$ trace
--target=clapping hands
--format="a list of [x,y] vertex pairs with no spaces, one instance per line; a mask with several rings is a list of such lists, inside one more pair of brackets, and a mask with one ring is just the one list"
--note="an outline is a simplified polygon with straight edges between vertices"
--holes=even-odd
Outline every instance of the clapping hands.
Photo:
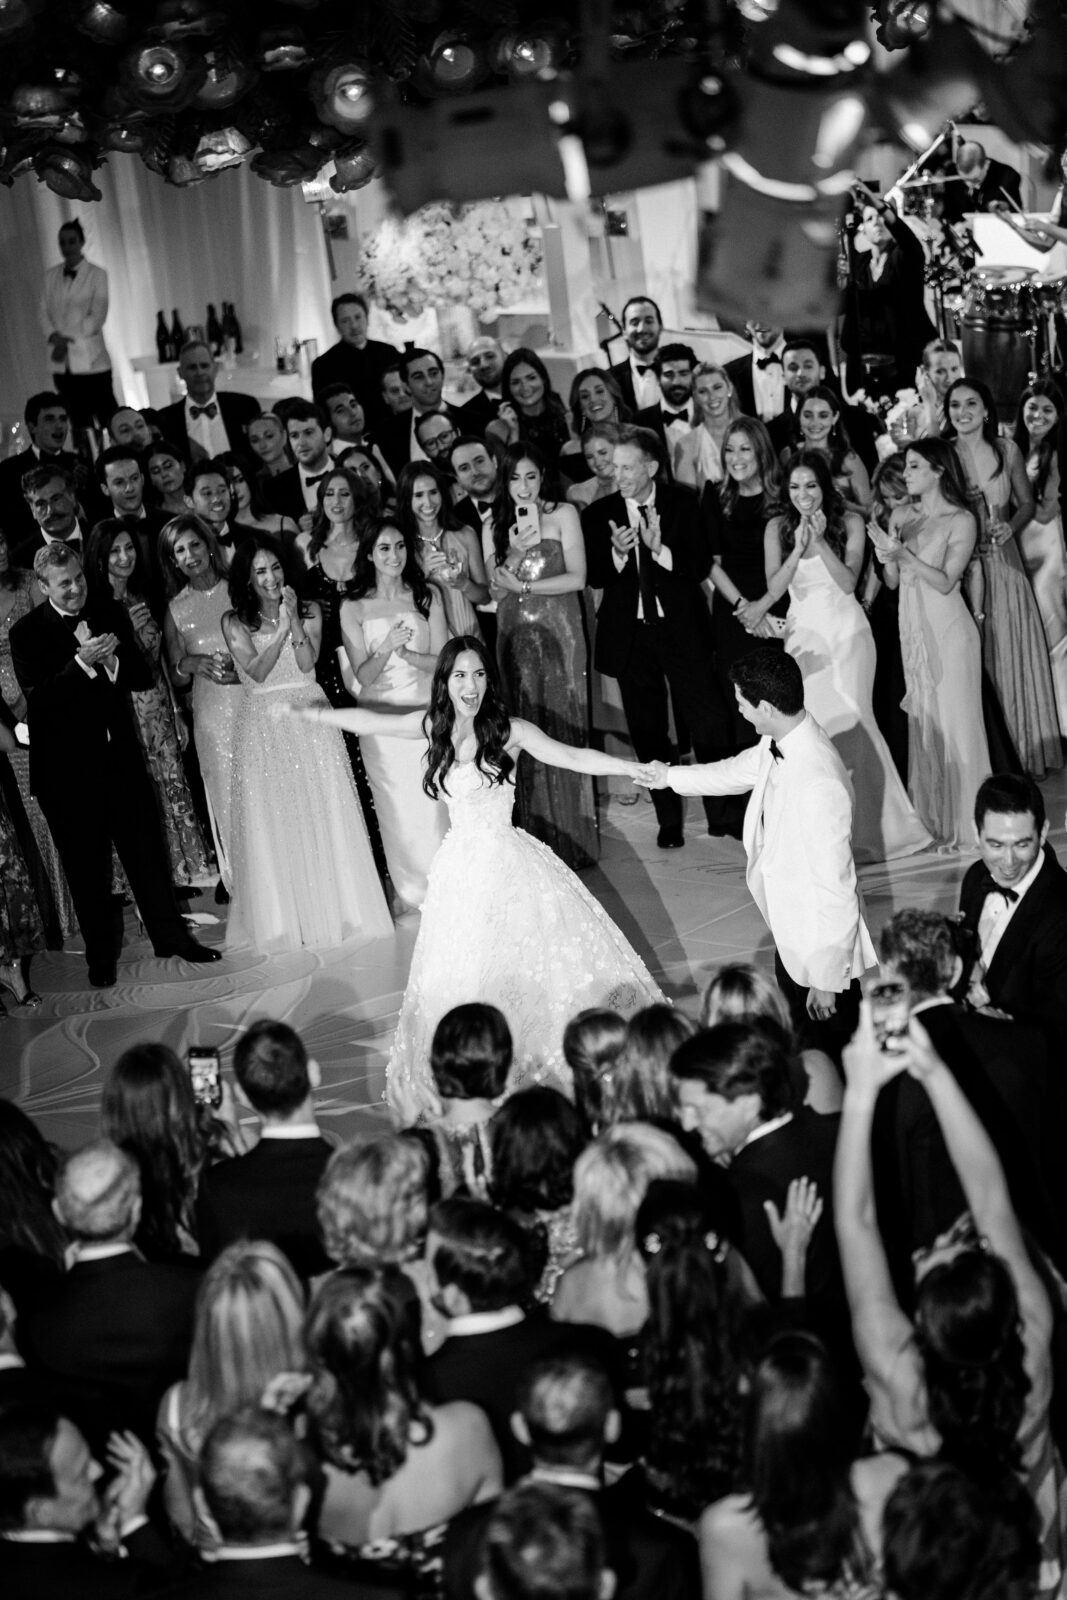
[[621,555],[627,556],[636,546],[638,538],[638,533],[637,529],[628,524],[617,524],[612,521],[609,525],[612,545],[615,550]]

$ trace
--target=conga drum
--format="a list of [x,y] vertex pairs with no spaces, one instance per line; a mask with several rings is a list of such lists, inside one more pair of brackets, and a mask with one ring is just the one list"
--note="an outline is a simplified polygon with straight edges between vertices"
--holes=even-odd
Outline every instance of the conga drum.
[[982,264],[974,269],[965,297],[962,319],[962,355],[965,375],[982,380],[992,391],[1001,421],[1014,421],[1019,398],[1028,384],[1032,361],[1030,338],[1036,324],[1031,280],[1036,276],[1032,268]]

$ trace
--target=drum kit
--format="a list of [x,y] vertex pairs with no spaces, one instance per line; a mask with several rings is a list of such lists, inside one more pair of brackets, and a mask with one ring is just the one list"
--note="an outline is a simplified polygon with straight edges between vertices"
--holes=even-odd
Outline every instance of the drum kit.
[[991,388],[1003,417],[1008,410],[1013,415],[1020,393],[1037,378],[1047,376],[1054,366],[1057,342],[1057,318],[1067,314],[1067,276],[1040,279],[1033,268],[982,263],[976,265],[957,293],[945,297],[946,313],[955,314],[961,340],[964,372],[984,381]]

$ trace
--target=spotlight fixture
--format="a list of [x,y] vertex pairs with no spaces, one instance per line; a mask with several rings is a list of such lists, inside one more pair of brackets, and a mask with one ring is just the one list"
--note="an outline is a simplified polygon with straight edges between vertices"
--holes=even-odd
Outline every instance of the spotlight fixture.
[[905,49],[924,40],[929,36],[934,21],[934,6],[931,0],[881,0],[876,17],[876,39],[888,50]]
[[330,188],[339,194],[356,190],[362,188],[378,175],[378,163],[374,153],[369,145],[348,155],[334,157],[334,172],[329,179]]
[[88,153],[67,148],[60,144],[50,142],[42,145],[34,157],[33,166],[39,179],[54,193],[68,199],[87,201],[102,199],[102,194],[92,181],[93,161]]
[[495,35],[490,45],[490,57],[493,70],[517,80],[550,75],[558,69],[563,53],[565,38],[563,24],[555,20],[534,21],[527,26],[505,29]]
[[145,148],[150,132],[146,119],[133,115],[106,123],[99,136],[102,150],[126,153],[139,153]]
[[119,68],[119,87],[128,102],[144,110],[180,110],[190,103],[207,75],[207,64],[202,55],[193,53],[186,44],[146,38],[134,46],[123,59]]
[[450,28],[439,34],[419,62],[414,76],[417,88],[430,95],[463,93],[477,86],[489,75],[490,67],[487,51],[482,41],[465,28]]
[[31,83],[17,86],[11,96],[10,107],[16,127],[25,128],[55,129],[59,127],[67,115],[69,106],[68,98],[59,84]]
[[92,0],[80,14],[75,25],[79,31],[97,43],[109,45],[119,44],[125,38],[130,26],[127,14],[108,0]]
[[193,106],[210,111],[220,111],[230,108],[244,95],[256,80],[257,74],[254,67],[231,50],[220,49],[206,52],[206,76],[193,98]]
[[334,56],[314,71],[309,82],[309,95],[320,120],[341,132],[350,135],[362,129],[373,113],[376,105],[376,84],[374,70],[368,63],[354,59],[339,60]]

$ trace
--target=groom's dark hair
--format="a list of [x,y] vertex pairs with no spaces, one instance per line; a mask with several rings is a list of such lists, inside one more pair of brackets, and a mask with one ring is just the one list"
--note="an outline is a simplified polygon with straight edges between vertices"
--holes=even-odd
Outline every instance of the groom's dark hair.
[[803,677],[799,666],[793,657],[782,651],[760,649],[741,657],[730,669],[730,679],[750,705],[756,706],[765,701],[783,715],[794,716],[804,710]]
[[978,789],[975,804],[975,825],[980,832],[987,814],[1008,815],[1033,814],[1036,832],[1040,833],[1046,822],[1046,811],[1043,797],[1035,781],[1027,774],[995,774],[986,779]]

